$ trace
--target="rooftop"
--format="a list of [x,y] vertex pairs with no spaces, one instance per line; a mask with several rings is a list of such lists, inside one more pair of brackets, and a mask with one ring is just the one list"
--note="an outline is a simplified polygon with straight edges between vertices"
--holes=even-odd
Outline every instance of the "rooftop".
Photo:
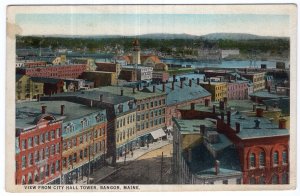
[[215,129],[215,125],[212,121],[207,119],[202,120],[196,119],[198,120],[185,120],[174,118],[173,119],[173,120],[177,125],[180,130],[181,134],[185,134],[200,133],[200,125],[205,125],[207,131],[208,130],[213,130]]
[[248,96],[252,97],[256,97],[268,99],[281,98],[288,98],[288,96],[275,94],[276,93],[271,93],[267,91],[263,90],[264,91],[258,91],[253,93]]
[[[57,120],[57,118],[64,119],[64,121],[67,121],[79,118],[92,113],[99,112],[99,108],[91,107],[89,107],[85,105],[74,103],[66,101],[42,101],[40,102],[29,102],[17,103],[16,106],[16,128],[23,128],[30,127],[35,124],[35,120],[40,116],[41,116],[41,106],[47,106],[46,110],[46,114],[48,114],[53,115]],[[64,110],[64,114],[62,117],[60,113],[61,111],[61,105],[65,106]],[[101,111],[104,112],[106,111]]]

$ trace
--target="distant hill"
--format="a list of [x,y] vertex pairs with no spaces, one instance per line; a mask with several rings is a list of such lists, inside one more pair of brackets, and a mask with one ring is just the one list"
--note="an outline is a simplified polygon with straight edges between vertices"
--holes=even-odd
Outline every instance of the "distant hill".
[[261,36],[252,34],[240,33],[213,33],[209,34],[201,36],[202,38],[210,40],[226,39],[231,40],[245,40],[262,39],[288,39],[287,37],[283,37],[267,36]]

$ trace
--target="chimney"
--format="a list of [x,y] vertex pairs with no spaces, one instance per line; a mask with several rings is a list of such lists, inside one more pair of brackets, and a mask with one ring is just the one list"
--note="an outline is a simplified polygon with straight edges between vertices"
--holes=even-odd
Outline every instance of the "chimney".
[[121,89],[121,94],[119,95],[123,96],[123,89]]
[[133,87],[132,89],[133,91],[133,95],[135,92],[135,87]]
[[277,128],[282,129],[286,129],[286,124],[287,120],[283,118],[282,118],[280,119],[279,120],[279,127]]
[[266,111],[268,111],[269,110],[269,106],[267,104],[266,106]]
[[172,82],[172,90],[174,90],[174,86],[175,82]]
[[263,113],[264,109],[262,108],[257,108],[256,111],[256,116],[259,117],[263,117]]
[[227,97],[224,97],[224,103],[227,107],[228,99]]
[[224,110],[224,101],[219,101],[219,106],[220,110]]
[[181,79],[180,84],[180,88],[183,88],[183,81]]
[[163,83],[162,86],[162,91],[165,92],[165,83]]
[[205,99],[205,107],[208,107],[210,103],[210,100],[209,99]]
[[200,125],[200,134],[203,136],[205,133],[205,125]]
[[99,97],[100,102],[104,101],[103,100],[103,95],[101,93]]
[[191,110],[195,110],[195,103],[191,103]]
[[197,85],[200,85],[200,80],[201,79],[197,78]]
[[157,86],[153,85],[153,93],[157,92],[156,91],[156,87]]
[[253,104],[253,112],[257,111],[256,110],[256,104]]
[[271,91],[271,87],[269,86],[267,87],[269,94]]
[[219,166],[220,168],[220,163],[217,159],[215,162],[215,175],[218,175],[220,171]]
[[176,75],[173,75],[173,81],[174,83],[176,79]]
[[221,112],[221,119],[223,123],[224,121],[224,112]]
[[190,78],[189,83],[190,88],[192,85],[192,80]]
[[257,118],[255,121],[254,119],[255,125],[254,129],[255,127],[255,129],[259,129],[260,127],[259,128],[260,122],[259,118],[258,120]]
[[46,112],[46,110],[47,106],[43,106],[45,105],[41,106],[42,110],[42,114],[45,114]]
[[61,110],[60,115],[63,116],[64,115],[64,111],[65,105],[61,105]]
[[206,76],[204,76],[203,79],[204,82],[206,82]]
[[188,150],[188,162],[191,163],[192,161],[192,151],[190,147]]
[[213,105],[213,114],[217,113],[216,112],[216,107],[217,106]]
[[227,111],[227,125],[230,125],[231,121],[231,111]]
[[236,122],[236,133],[239,133],[240,131],[240,123]]

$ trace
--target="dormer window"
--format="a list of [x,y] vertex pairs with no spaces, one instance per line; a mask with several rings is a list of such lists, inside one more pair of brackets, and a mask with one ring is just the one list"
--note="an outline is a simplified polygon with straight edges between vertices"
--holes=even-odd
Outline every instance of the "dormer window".
[[120,104],[118,107],[118,112],[121,113],[123,112],[123,104]]

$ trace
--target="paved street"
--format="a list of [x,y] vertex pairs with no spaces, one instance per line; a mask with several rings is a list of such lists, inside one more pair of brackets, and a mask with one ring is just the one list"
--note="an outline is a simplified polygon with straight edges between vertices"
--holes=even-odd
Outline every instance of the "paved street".
[[[108,177],[100,181],[99,184],[154,184],[167,183],[165,184],[171,183],[171,164],[172,148],[172,144],[167,144],[167,145],[147,153],[141,156],[135,160],[127,162],[126,165],[120,164],[120,169],[116,172]],[[163,153],[163,160],[162,157],[162,151]],[[161,172],[162,174],[162,181],[161,178]],[[162,173],[161,170],[161,165],[162,167]]]

